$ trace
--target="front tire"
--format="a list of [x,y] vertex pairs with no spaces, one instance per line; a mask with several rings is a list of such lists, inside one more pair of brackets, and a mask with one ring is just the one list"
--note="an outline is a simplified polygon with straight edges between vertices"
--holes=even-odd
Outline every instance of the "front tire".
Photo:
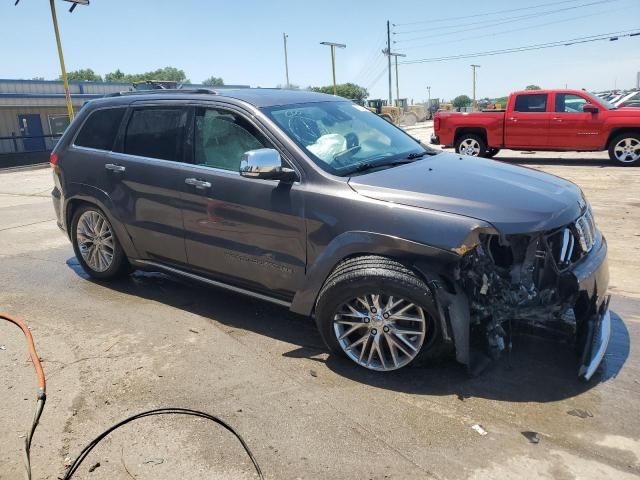
[[624,166],[635,166],[640,164],[640,133],[627,133],[625,134],[621,134],[612,139],[609,145],[608,151],[610,159],[619,165]]
[[462,134],[457,140],[455,144],[455,150],[457,154],[480,157],[487,157],[487,145],[485,141],[481,136],[474,134]]
[[364,256],[349,259],[341,263],[328,278],[319,295],[316,307],[316,322],[321,335],[331,352],[349,358],[362,367],[377,371],[392,371],[434,356],[438,346],[442,345],[437,312],[431,291],[426,284],[409,269],[390,259],[377,256]]
[[112,226],[102,211],[98,208],[91,205],[84,205],[77,209],[73,216],[71,224],[71,237],[75,254],[81,266],[86,273],[93,278],[101,280],[110,280],[127,274],[130,267],[124,251],[117,238]]

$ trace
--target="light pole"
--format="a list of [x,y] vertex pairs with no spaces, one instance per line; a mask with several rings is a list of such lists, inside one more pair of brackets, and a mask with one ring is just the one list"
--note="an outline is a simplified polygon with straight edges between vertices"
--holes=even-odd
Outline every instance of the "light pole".
[[427,86],[428,94],[428,102],[427,106],[429,118],[431,117],[431,96],[430,89],[431,91],[431,86]]
[[288,35],[285,33],[283,33],[284,51],[285,68],[286,78],[286,88],[288,89],[290,85],[289,79],[288,62],[287,45],[287,41]]
[[396,53],[392,52],[388,49],[384,49],[383,48],[382,53],[386,55],[390,58],[395,56],[395,66],[396,88],[396,99],[398,103],[400,98],[399,93],[399,84],[398,61],[398,57],[406,57],[406,54]]
[[473,79],[473,110],[475,111],[477,110],[476,91],[476,82],[477,78],[476,69],[481,67],[479,66],[481,65],[472,64],[471,67],[472,67]]
[[[67,74],[65,66],[63,53],[57,18],[54,0],[50,0],[50,7],[59,58],[66,105],[70,121],[73,121],[74,117],[74,112],[69,87]],[[72,12],[78,4],[83,5],[89,5],[89,0],[65,0],[73,4],[72,5],[69,11]],[[20,0],[16,0],[15,5],[18,5]]]
[[329,42],[319,42],[323,45],[330,46],[331,52],[332,71],[333,77],[333,91],[334,95],[337,95],[336,77],[335,70],[335,48],[342,48],[342,49],[346,48],[346,45],[337,43]]

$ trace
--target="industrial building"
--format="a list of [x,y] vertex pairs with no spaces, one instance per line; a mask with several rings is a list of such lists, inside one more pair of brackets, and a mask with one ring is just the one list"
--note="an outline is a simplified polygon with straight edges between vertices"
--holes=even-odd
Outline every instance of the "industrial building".
[[[4,167],[37,163],[46,161],[49,153],[68,125],[69,121],[62,81],[7,79],[0,79],[0,168]],[[85,102],[113,93],[131,90],[132,86],[128,83],[77,81],[70,81],[69,85],[74,111],[77,113]],[[246,88],[246,85],[229,85],[221,88]],[[189,85],[190,88],[205,87],[204,85]]]

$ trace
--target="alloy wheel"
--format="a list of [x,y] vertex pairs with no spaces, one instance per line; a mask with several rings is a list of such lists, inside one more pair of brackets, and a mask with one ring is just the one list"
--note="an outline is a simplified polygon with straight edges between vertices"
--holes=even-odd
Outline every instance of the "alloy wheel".
[[99,212],[92,210],[88,210],[81,215],[77,223],[76,236],[78,247],[83,259],[90,268],[97,272],[103,272],[109,269],[113,262],[114,252],[114,242],[113,233],[109,224],[104,216]]
[[468,138],[460,142],[459,153],[470,156],[479,156],[480,152],[480,145],[478,141],[472,138]]
[[398,369],[410,363],[419,353],[423,345],[426,335],[428,317],[423,309],[409,300],[396,296],[373,293],[356,297],[342,304],[338,309],[334,317],[334,332],[339,344],[348,357],[358,364],[372,370],[387,371]]
[[614,153],[617,160],[623,163],[630,163],[638,161],[640,158],[640,142],[637,138],[629,137],[621,140],[615,145],[614,149]]

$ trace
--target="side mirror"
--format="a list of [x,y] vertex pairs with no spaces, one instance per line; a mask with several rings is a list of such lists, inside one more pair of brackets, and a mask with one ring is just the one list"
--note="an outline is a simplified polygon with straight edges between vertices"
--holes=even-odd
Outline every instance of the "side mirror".
[[585,103],[583,106],[583,112],[587,113],[591,113],[594,114],[599,112],[599,108],[595,105],[590,103]]
[[293,169],[282,166],[282,161],[280,155],[277,150],[266,148],[246,151],[242,157],[239,171],[240,175],[246,178],[269,180],[278,180],[291,183],[297,179],[297,175]]

